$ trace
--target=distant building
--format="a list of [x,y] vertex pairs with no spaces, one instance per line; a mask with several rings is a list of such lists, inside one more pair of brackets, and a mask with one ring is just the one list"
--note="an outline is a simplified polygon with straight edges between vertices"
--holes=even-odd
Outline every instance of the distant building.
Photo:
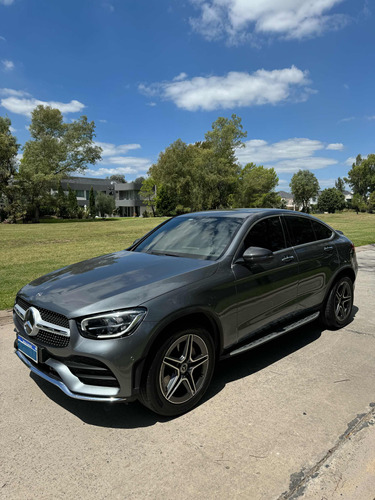
[[90,189],[93,187],[94,193],[102,192],[108,195],[114,196],[116,206],[119,210],[119,216],[126,217],[142,216],[147,208],[146,203],[141,199],[139,194],[141,186],[134,183],[116,183],[107,179],[102,179],[83,177],[70,177],[72,178],[62,180],[61,183],[65,192],[67,192],[68,186],[76,193],[77,201],[80,206],[88,206]]

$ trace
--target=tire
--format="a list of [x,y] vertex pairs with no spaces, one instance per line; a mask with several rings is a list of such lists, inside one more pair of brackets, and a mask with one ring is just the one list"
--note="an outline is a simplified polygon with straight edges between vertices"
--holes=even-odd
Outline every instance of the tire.
[[354,293],[353,292],[353,281],[348,277],[342,277],[337,281],[335,282],[331,289],[321,315],[321,321],[323,326],[334,329],[338,329],[344,327],[350,322],[353,304]]
[[215,350],[213,340],[208,331],[199,327],[181,329],[169,337],[158,350],[148,368],[144,383],[141,389],[140,402],[157,414],[164,416],[177,416],[187,412],[193,408],[205,394],[211,380],[215,363]]

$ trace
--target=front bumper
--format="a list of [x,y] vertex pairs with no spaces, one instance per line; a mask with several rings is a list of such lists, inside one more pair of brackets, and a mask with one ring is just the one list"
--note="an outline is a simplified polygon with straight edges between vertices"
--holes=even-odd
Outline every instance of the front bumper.
[[[15,343],[15,351],[19,359],[34,373],[57,387],[70,397],[83,400],[107,402],[124,401],[131,401],[136,399],[139,390],[135,369],[140,366],[145,354],[146,347],[154,324],[149,322],[143,322],[133,334],[128,337],[104,340],[98,340],[83,338],[80,334],[74,320],[69,320],[70,334],[68,346],[60,347],[47,345],[34,337],[27,335],[24,330],[22,320],[14,313],[13,318],[15,326],[15,332],[36,345],[40,351],[38,362],[36,363],[18,350],[17,337]],[[92,365],[92,374],[87,376],[77,374],[77,370],[71,366],[84,365]],[[112,378],[107,375],[113,376],[111,382],[117,381],[110,385],[103,381],[99,384],[97,379]],[[88,366],[83,366],[86,370]]]
[[[17,350],[14,350],[16,354],[31,371],[40,377],[54,385],[60,389],[68,396],[72,398],[89,401],[111,402],[122,401],[126,401],[127,398],[121,398],[109,396],[101,396],[86,395],[79,393],[72,392],[64,382],[57,379],[53,378],[39,369],[30,362],[27,357]],[[90,388],[90,386],[83,384],[78,380],[77,384],[87,387],[81,387],[81,390],[84,389]],[[64,364],[60,363],[63,368]],[[75,376],[71,374],[72,378]]]

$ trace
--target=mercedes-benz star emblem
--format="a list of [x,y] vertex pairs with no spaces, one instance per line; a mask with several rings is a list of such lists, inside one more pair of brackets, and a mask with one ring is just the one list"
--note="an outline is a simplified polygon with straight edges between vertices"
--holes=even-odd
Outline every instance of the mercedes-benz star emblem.
[[29,307],[31,308],[28,308],[25,314],[24,321],[24,329],[26,333],[30,336],[36,336],[38,333],[39,329],[37,326],[38,321],[41,319],[39,311],[35,308],[33,307]]

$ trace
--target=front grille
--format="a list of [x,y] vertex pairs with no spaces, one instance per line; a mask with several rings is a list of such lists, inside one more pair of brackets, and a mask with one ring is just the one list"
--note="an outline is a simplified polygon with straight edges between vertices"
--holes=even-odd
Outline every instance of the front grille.
[[61,347],[59,348],[67,347],[69,343],[70,337],[68,337],[49,332],[48,332],[44,330],[39,330],[38,334],[30,339],[34,338],[46,345],[54,347]]
[[[63,348],[68,346],[70,339],[70,337],[46,331],[47,330],[39,330],[38,334],[34,337],[30,337],[30,340],[36,339],[44,345],[54,347]],[[51,324],[69,329],[69,320],[63,315],[37,306],[33,306],[38,310],[43,320]],[[23,299],[17,296],[16,303],[25,311],[33,305]]]
[[[37,306],[33,306],[40,312],[41,318],[45,321],[65,328],[69,328],[69,320],[64,315],[42,308]],[[17,296],[16,302],[22,309],[26,311],[26,310],[33,305],[29,303],[23,299]]]
[[103,363],[97,360],[89,358],[76,356],[74,356],[67,358],[59,358],[83,384],[90,385],[110,387],[119,387],[119,384],[116,378],[110,369]]

